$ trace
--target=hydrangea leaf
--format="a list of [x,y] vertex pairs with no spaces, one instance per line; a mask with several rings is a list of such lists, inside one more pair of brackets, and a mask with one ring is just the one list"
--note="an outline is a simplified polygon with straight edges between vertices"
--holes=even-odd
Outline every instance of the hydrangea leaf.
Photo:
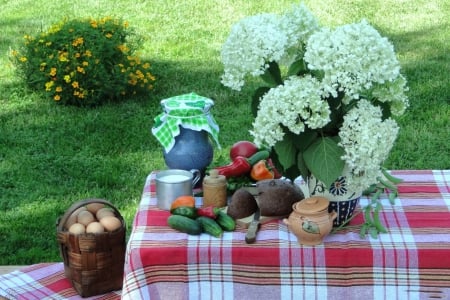
[[317,132],[310,129],[306,128],[304,132],[303,131],[300,135],[296,135],[296,138],[294,138],[294,143],[297,148],[302,152],[306,150],[316,139],[318,135],[318,133]]
[[299,59],[299,60],[294,61],[289,67],[287,74],[287,76],[297,75],[299,76],[307,73],[306,65],[305,64],[303,59]]
[[281,72],[279,66],[276,62],[273,61],[269,63],[269,67],[266,69],[265,73],[261,75],[261,78],[267,83],[272,86],[277,86],[284,83],[283,82],[281,76]]
[[299,152],[297,156],[297,167],[301,175],[305,180],[306,182],[306,178],[310,176],[310,174],[305,162],[304,155],[302,152]]
[[309,147],[304,153],[304,159],[308,168],[315,177],[327,186],[329,186],[341,175],[344,168],[344,162],[341,158],[345,152],[331,137],[324,137],[319,139]]
[[260,100],[270,89],[269,87],[263,86],[264,87],[259,87],[254,93],[252,96],[251,109],[253,116],[256,117],[257,115]]
[[294,165],[295,165],[296,161],[295,161],[297,149],[296,150],[295,146],[289,138],[285,138],[275,144],[274,148],[277,154],[278,159],[280,163],[285,170],[289,168]]

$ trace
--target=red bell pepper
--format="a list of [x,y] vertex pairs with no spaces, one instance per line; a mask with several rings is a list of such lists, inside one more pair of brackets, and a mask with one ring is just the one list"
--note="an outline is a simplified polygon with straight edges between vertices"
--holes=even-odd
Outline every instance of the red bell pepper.
[[197,215],[199,216],[203,216],[208,217],[214,219],[216,219],[218,212],[217,208],[213,206],[209,206],[205,207],[199,208],[197,210]]
[[223,175],[228,178],[231,177],[238,177],[243,175],[247,173],[251,170],[251,166],[247,159],[245,157],[239,156],[238,156],[228,165],[216,168],[218,171],[219,175]]
[[244,158],[246,157],[240,156],[236,157],[231,163],[225,166],[219,167],[216,168],[219,174],[224,176],[228,178],[233,177],[238,177],[246,174],[251,171],[253,165],[259,161],[263,159],[267,159],[269,157],[269,153],[267,150],[263,150],[256,153],[249,158]]

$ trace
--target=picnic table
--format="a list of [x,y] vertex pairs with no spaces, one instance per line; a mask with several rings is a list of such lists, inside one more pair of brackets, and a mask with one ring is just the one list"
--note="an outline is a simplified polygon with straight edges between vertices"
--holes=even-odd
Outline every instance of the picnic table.
[[[381,195],[384,208],[381,214],[381,221],[389,228],[389,233],[382,234],[376,239],[369,237],[361,239],[357,227],[350,227],[326,237],[322,246],[300,246],[296,238],[279,219],[262,225],[254,244],[245,244],[245,229],[239,228],[233,232],[227,232],[219,239],[206,234],[191,236],[174,230],[166,225],[169,212],[158,209],[156,205],[155,172],[150,173],[146,180],[138,210],[135,216],[127,248],[122,291],[117,291],[89,298],[80,298],[64,276],[63,263],[44,263],[34,265],[0,276],[0,299],[102,299],[107,300],[134,299],[316,299],[450,299],[450,170],[410,170],[391,172],[405,181],[399,185],[399,196],[392,206],[385,195]],[[357,225],[364,222],[359,214],[350,225]],[[362,197],[360,207],[365,206],[370,199]],[[197,204],[201,205],[200,197]]]
[[[127,246],[122,299],[286,299],[397,299],[418,299],[438,297],[443,298],[450,297],[450,170],[405,170],[391,172],[405,181],[399,185],[399,195],[393,206],[386,195],[382,195],[383,210],[380,218],[390,232],[380,235],[377,239],[370,237],[363,239],[359,236],[359,228],[352,226],[327,236],[321,246],[301,246],[294,235],[281,220],[275,220],[261,225],[255,244],[245,244],[246,228],[238,228],[233,232],[226,232],[220,239],[204,234],[197,236],[185,234],[172,229],[167,224],[169,212],[156,208],[155,171],[147,177],[138,211],[134,219],[132,232]],[[363,224],[362,214],[352,220],[351,225]],[[363,197],[360,201],[361,208],[369,202],[369,198]],[[199,197],[197,205],[202,205]]]

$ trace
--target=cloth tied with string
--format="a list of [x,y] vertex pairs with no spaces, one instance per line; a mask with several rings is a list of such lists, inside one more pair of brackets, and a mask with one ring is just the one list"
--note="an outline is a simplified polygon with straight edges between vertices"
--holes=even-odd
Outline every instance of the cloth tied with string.
[[214,104],[214,100],[195,94],[197,93],[190,93],[169,98],[161,101],[164,112],[154,118],[154,125],[152,129],[152,133],[162,146],[167,153],[175,146],[175,139],[180,133],[180,125],[184,128],[199,131],[203,130],[207,131],[220,149],[220,145],[218,139],[219,127],[212,115],[211,116],[210,110]]

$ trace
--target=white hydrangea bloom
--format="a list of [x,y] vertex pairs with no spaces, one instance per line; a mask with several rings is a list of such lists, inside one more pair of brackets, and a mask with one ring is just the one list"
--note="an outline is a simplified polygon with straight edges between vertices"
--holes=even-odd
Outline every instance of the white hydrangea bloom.
[[372,92],[372,96],[376,98],[382,102],[390,102],[391,111],[393,115],[399,116],[403,114],[409,105],[409,101],[405,93],[408,89],[406,85],[406,80],[401,74],[395,81],[391,82],[387,82],[383,85],[376,85]]
[[261,99],[257,116],[253,123],[253,130],[249,132],[254,136],[254,141],[258,146],[265,145],[269,147],[275,145],[279,141],[283,139],[284,135],[281,125],[285,126],[293,133],[298,134],[304,131],[306,126],[312,129],[320,128],[326,125],[330,120],[330,109],[327,102],[320,97],[321,83],[316,79],[309,75],[302,77],[292,76],[287,79],[284,84],[269,90]]
[[377,30],[368,24],[364,19],[359,23],[354,23],[341,26],[333,30],[326,28],[320,30],[312,34],[308,40],[304,57],[309,69],[314,70],[319,70],[324,72],[324,76],[323,80],[328,92],[336,98],[337,91],[345,91],[347,98],[347,102],[351,99],[358,99],[361,93],[371,88],[374,83],[383,84],[389,81],[394,82],[400,74],[400,67],[394,51],[393,46],[388,40],[380,35]]
[[382,113],[380,107],[372,105],[368,100],[361,99],[356,106],[345,115],[343,124],[339,132],[340,141],[339,145],[344,149],[345,153],[342,158],[351,171],[351,175],[348,179],[348,184],[356,189],[364,190],[369,186],[377,182],[377,177],[381,175],[380,167],[389,154],[393,146],[399,130],[397,123],[392,119],[382,120]]
[[291,10],[287,11],[281,16],[280,23],[280,27],[286,36],[287,37],[286,52],[281,62],[286,65],[290,65],[294,60],[298,59],[298,55],[303,52],[304,45],[311,34],[319,29],[319,23],[317,19],[303,3],[299,5],[294,5]]
[[240,90],[244,84],[244,79],[246,75],[258,76],[263,74],[268,67],[268,62],[277,61],[284,55],[287,42],[287,37],[280,29],[280,25],[279,16],[272,14],[260,14],[245,18],[233,26],[230,35],[223,45],[221,52],[221,59],[224,66],[224,73],[221,80],[222,84],[235,90]]

